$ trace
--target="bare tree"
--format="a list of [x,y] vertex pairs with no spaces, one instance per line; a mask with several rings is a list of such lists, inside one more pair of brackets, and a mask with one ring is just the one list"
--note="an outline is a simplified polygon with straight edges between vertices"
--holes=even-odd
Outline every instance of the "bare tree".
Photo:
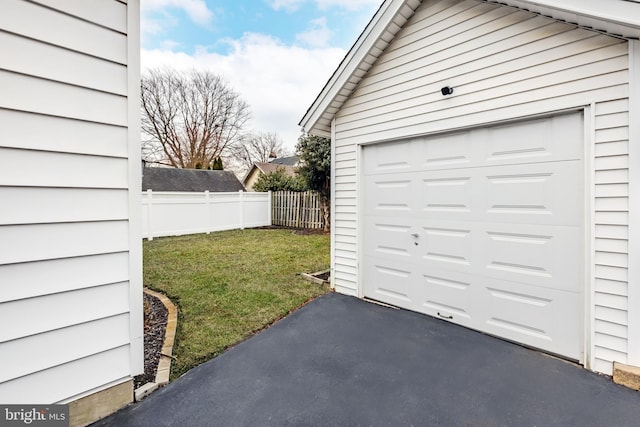
[[169,68],[150,70],[141,78],[142,131],[149,139],[143,143],[143,154],[146,160],[181,168],[194,168],[199,164],[205,168],[212,164],[216,158],[222,156],[227,148],[236,144],[241,138],[243,128],[250,116],[249,106],[227,84],[222,78],[208,71],[195,70],[185,73],[176,71]]
[[230,151],[230,154],[237,169],[248,171],[255,162],[269,162],[271,159],[286,156],[290,153],[285,148],[282,140],[276,133],[266,132],[255,132],[246,135],[238,141]]

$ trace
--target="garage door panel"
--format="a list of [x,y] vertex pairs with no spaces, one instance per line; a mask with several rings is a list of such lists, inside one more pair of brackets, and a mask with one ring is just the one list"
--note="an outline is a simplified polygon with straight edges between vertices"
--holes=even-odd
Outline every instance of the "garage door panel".
[[462,171],[458,170],[443,172],[433,172],[422,174],[417,178],[421,182],[420,201],[420,206],[423,212],[439,217],[447,217],[451,214],[459,216],[466,216],[473,211],[472,199],[473,193],[473,186],[476,182],[471,173],[467,170]]
[[576,225],[580,224],[581,217],[573,213],[575,207],[579,205],[582,195],[582,188],[580,178],[581,164],[577,161],[571,161],[485,168],[481,170],[486,187],[477,193],[484,195],[485,221],[493,221],[541,224]]
[[404,308],[413,310],[416,290],[413,285],[415,273],[411,263],[391,261],[383,257],[368,257],[366,268],[364,270],[364,279],[368,284],[369,290],[366,296],[370,298],[382,301]]
[[514,164],[526,164],[574,160],[582,158],[583,119],[581,114],[567,114],[524,122],[518,122],[414,139],[403,141],[384,143],[365,147],[363,167],[365,175],[394,173],[427,170],[443,170]]
[[481,317],[485,324],[482,329],[489,333],[576,359],[580,357],[580,335],[575,332],[580,330],[579,323],[581,317],[575,299],[575,294],[560,291],[553,289],[542,289],[538,287],[505,281],[484,280],[484,286],[479,287],[486,294],[480,298],[487,303],[484,307],[486,311]]
[[481,236],[484,241],[479,244],[482,249],[482,257],[478,262],[476,271],[483,276],[534,285],[541,287],[554,288],[579,293],[579,276],[581,255],[580,244],[580,229],[576,227],[559,227],[528,225],[487,224],[485,232]]
[[472,240],[474,236],[471,229],[467,227],[460,227],[461,223],[443,222],[434,222],[432,226],[427,227],[423,225],[421,234],[417,241],[419,244],[416,249],[418,249],[422,260],[421,264],[428,270],[432,268],[441,269],[452,270],[460,272],[470,272],[472,268],[473,251],[474,245]]
[[473,294],[474,290],[473,286],[473,276],[468,274],[452,272],[434,268],[424,270],[420,278],[420,290],[417,301],[419,304],[417,310],[431,315],[435,317],[444,318],[448,320],[455,319],[456,323],[462,324],[468,326],[472,326]]
[[415,192],[415,180],[410,174],[392,175],[377,176],[367,181],[364,186],[366,193],[372,195],[366,199],[365,206],[365,214],[370,215],[384,215],[398,217],[414,215],[417,207],[415,199],[409,196]]
[[[406,179],[414,184],[412,188],[419,188],[419,192],[410,191],[408,199],[412,207],[407,213],[438,220],[452,219],[469,222],[476,221],[536,224],[575,225],[581,224],[581,217],[572,213],[579,204],[583,193],[580,178],[581,164],[577,161],[568,161],[522,165],[509,165],[490,168],[459,169],[444,171],[431,171],[414,174],[402,174]],[[370,196],[371,200],[384,205],[386,202],[384,190],[378,189],[377,194]],[[392,201],[403,197],[403,193],[397,192],[389,196]],[[376,205],[368,204],[366,208],[371,209]]]
[[411,234],[413,229],[410,219],[393,219],[382,217],[369,217],[366,222],[365,233],[368,243],[364,251],[366,255],[376,257],[384,257],[389,261],[393,261],[404,262],[409,260],[413,255],[414,238]]
[[[486,139],[492,142],[489,145],[488,161],[506,161],[513,162],[517,160],[538,160],[542,157],[548,158],[552,156],[551,147],[551,140],[539,137],[539,134],[531,132],[524,132],[517,126],[513,126],[499,127],[491,129],[487,129]],[[541,126],[529,125],[530,130],[537,130]]]
[[487,201],[489,212],[502,212],[506,214],[519,214],[552,215],[549,190],[554,176],[551,172],[540,172],[528,173],[524,171],[515,172],[500,171],[503,173],[486,176],[489,188],[486,193],[489,197]]
[[479,153],[473,153],[474,147],[471,131],[466,131],[457,133],[443,135],[437,138],[418,139],[410,142],[420,148],[413,151],[420,151],[420,158],[423,164],[419,164],[420,169],[432,169],[436,168],[441,169],[458,168],[471,165],[478,156]]
[[365,175],[376,174],[385,174],[402,172],[406,172],[417,168],[415,153],[412,151],[420,148],[412,141],[404,141],[406,142],[387,143],[375,145],[367,148],[366,153],[366,160],[364,163],[364,171]]
[[564,160],[580,159],[582,151],[582,134],[583,130],[582,115],[578,114],[569,114],[559,116],[544,118],[523,123],[519,122],[480,129],[476,132],[477,139],[487,142],[482,146],[486,147],[485,164],[523,163],[546,162]]
[[[418,257],[414,260],[423,270],[438,269],[461,273],[470,273],[501,280],[508,280],[545,287],[550,287],[578,293],[580,288],[580,281],[575,275],[581,268],[581,232],[579,227],[568,227],[522,224],[513,224],[432,220],[418,229],[411,226],[411,219],[404,219],[402,223],[404,235],[393,241],[395,248],[402,249],[405,258],[413,257],[414,252]],[[379,242],[381,237],[389,234],[378,230],[395,230],[389,218],[383,218],[378,224],[378,228],[369,228],[367,232],[371,237],[371,242]],[[367,246],[365,253],[373,246],[391,247],[390,241]],[[416,229],[418,233],[418,239],[411,236]],[[377,254],[383,255],[384,249]]]

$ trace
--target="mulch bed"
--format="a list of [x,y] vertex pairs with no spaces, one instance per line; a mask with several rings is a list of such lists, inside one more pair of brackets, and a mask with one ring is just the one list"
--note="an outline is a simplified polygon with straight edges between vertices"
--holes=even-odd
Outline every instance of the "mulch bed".
[[328,281],[330,277],[330,272],[329,271],[319,274],[313,276],[316,277],[322,280]]
[[167,325],[168,311],[162,302],[156,297],[144,293],[144,374],[139,375],[134,378],[134,390],[149,382],[154,382],[157,368],[164,342],[166,326]]

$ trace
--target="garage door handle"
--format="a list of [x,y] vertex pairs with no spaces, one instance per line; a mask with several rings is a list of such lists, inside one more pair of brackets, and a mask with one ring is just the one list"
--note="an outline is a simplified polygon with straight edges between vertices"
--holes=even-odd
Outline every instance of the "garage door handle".
[[418,233],[414,233],[411,235],[415,238],[418,238],[419,236],[419,234]]
[[453,316],[448,315],[444,315],[439,312],[437,312],[437,315],[442,318],[452,320],[453,318]]

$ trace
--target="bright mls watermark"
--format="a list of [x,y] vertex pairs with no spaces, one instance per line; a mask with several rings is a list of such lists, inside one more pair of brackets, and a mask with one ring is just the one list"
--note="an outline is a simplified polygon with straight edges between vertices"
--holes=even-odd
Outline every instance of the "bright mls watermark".
[[69,405],[0,405],[0,427],[29,426],[54,427],[69,427]]

